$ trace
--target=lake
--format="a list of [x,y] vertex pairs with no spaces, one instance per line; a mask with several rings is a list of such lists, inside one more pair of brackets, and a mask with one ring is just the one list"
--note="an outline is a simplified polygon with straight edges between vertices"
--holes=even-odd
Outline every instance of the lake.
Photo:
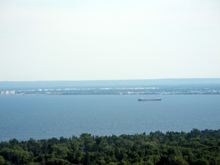
[[[146,132],[146,134],[159,130],[165,133],[167,131],[183,131],[188,132],[195,128],[202,130],[207,129],[220,129],[220,95],[161,95],[162,101],[150,102],[140,102],[136,101],[143,96],[133,95],[107,95],[99,96],[95,95],[81,96],[68,96],[58,95],[56,96],[0,96],[0,141],[8,141],[13,138],[20,140],[28,140],[32,138],[37,140],[42,139],[46,139],[54,137],[58,138],[62,136],[68,138],[73,135],[78,136],[83,133],[90,133],[93,135],[110,135],[133,134]],[[144,96],[146,98],[155,96]]]

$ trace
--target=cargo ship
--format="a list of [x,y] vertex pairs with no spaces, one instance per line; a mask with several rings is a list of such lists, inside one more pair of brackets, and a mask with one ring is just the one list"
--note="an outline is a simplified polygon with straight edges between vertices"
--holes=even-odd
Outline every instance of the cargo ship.
[[138,99],[138,101],[161,101],[162,100],[159,96],[158,98],[154,99],[156,98],[150,98],[146,99],[142,98],[143,99]]

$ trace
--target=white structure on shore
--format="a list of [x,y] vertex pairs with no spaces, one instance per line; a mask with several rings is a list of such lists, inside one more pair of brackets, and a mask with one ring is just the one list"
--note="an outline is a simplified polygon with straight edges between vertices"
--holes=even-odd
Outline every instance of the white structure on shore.
[[15,94],[15,90],[11,90],[10,93],[12,95],[14,95]]

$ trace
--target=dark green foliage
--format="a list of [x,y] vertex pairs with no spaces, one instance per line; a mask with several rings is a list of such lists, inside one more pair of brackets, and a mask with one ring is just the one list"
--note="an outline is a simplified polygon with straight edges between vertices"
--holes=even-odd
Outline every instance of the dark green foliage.
[[62,159],[58,159],[56,157],[55,159],[51,159],[45,163],[47,164],[45,165],[71,165],[71,163],[66,160]]
[[8,142],[0,142],[0,165],[12,165],[10,164],[21,165],[25,164],[34,165],[57,165],[80,164],[91,165],[95,164],[102,165],[129,165],[133,164],[146,165],[201,165],[220,165],[220,130],[216,131],[210,130],[199,131],[198,129],[193,129],[190,133],[180,132],[171,132],[163,133],[159,131],[149,133],[149,135],[143,134],[112,136],[93,136],[90,134],[85,133],[78,137],[72,136],[72,138],[63,138],[65,137],[38,140],[31,139],[27,141],[20,141],[13,139]]

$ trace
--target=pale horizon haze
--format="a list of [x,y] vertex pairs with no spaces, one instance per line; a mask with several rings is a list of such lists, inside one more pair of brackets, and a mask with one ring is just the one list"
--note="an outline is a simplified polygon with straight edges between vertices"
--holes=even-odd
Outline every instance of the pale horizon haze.
[[144,0],[58,0],[0,0],[0,81],[42,81],[65,80],[109,80],[156,79],[179,78],[220,78],[220,0],[160,0],[156,1]]

